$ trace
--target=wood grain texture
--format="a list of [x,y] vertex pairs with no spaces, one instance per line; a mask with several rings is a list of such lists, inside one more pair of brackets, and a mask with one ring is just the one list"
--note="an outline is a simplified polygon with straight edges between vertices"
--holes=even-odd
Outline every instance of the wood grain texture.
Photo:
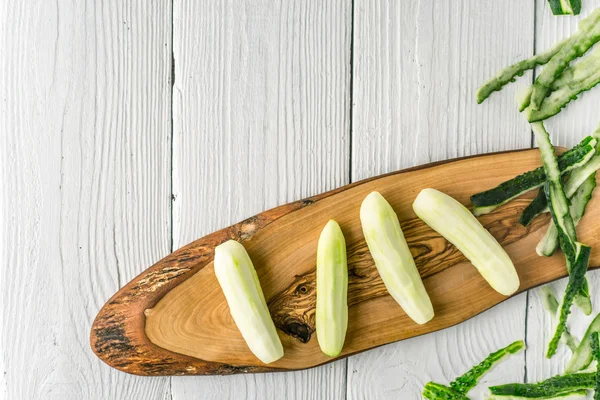
[[[513,92],[531,82],[531,72],[501,93],[495,93],[480,107],[475,102],[476,88],[500,68],[533,54],[534,3],[515,1],[401,2],[356,0],[354,14],[353,105],[353,134],[352,177],[358,179],[397,169],[451,157],[530,146],[529,129],[515,110]],[[499,348],[525,336],[525,296],[521,295],[459,326],[434,334],[383,347],[350,358],[348,369],[348,399],[376,398],[381,399],[419,399],[423,384],[431,379],[446,383],[468,369],[494,349]],[[522,354],[504,363],[485,377],[482,385],[473,392],[473,398],[479,397],[487,382],[521,381],[524,374],[524,358]]]
[[[434,187],[468,205],[470,195],[541,165],[537,149],[475,157],[407,170],[364,181],[270,210],[200,239],[171,254],[137,277],[114,296],[98,315],[92,329],[92,346],[98,356],[114,367],[132,373],[146,375],[193,375],[262,372],[307,368],[333,361],[321,353],[314,336],[303,337],[289,327],[302,326],[305,333],[314,330],[314,291],[308,277],[314,272],[317,240],[322,227],[331,217],[341,224],[349,249],[349,325],[342,357],[388,343],[436,331],[468,319],[507,299],[490,288],[472,265],[414,215],[412,203],[416,194],[423,188]],[[417,326],[388,296],[374,269],[363,238],[358,210],[363,199],[374,190],[381,191],[398,215],[425,286],[432,300],[437,316],[427,324]],[[249,350],[228,312],[228,306],[214,275],[213,257],[216,246],[231,238],[242,242],[254,262],[261,285],[284,345],[285,357],[268,365],[262,364]],[[541,260],[535,253],[535,244],[542,236],[549,216],[525,228],[518,224],[518,216],[530,200],[520,198],[479,219],[504,247],[514,263],[521,281],[520,292],[566,275],[561,254]],[[580,230],[581,240],[593,246],[598,240],[594,227],[589,225]],[[600,207],[593,198],[586,213],[592,218],[600,217]],[[591,269],[600,265],[600,255],[590,260]],[[457,185],[457,177],[470,175]]]
[[[339,0],[325,2],[303,1],[212,1],[190,2],[174,1],[174,34],[175,84],[174,88],[173,243],[176,248],[209,233],[272,207],[341,186],[348,181],[351,2]],[[196,397],[199,392],[205,399],[252,398],[342,399],[345,395],[345,361],[318,369],[286,374],[266,374],[232,377],[172,378],[172,395],[174,400]]]
[[169,95],[171,14],[169,1],[147,2],[42,1],[0,2],[0,50],[4,55],[0,61],[0,165],[2,188],[0,207],[2,254],[0,258],[0,313],[2,320],[0,338],[0,399],[162,399],[167,397],[168,378],[143,379],[118,372],[104,365],[92,352],[88,344],[89,332],[94,316],[111,294],[151,263],[167,255],[169,248],[169,133],[170,116]]
[[[527,381],[534,382],[555,375],[562,372],[571,354],[568,349],[562,345],[557,353],[551,360],[545,358],[546,349],[552,334],[552,321],[542,305],[539,289],[529,292],[529,306],[527,314]],[[578,100],[572,102],[559,114],[546,122],[546,126],[551,135],[553,143],[568,146],[572,146],[585,136],[591,134],[600,122],[600,87],[580,95]],[[596,0],[582,2],[583,8],[580,16],[564,18],[553,16],[547,6],[546,2],[537,1],[536,51],[540,52],[549,47],[557,41],[570,35],[577,30],[577,25],[579,21],[592,11],[600,6],[600,1]],[[569,320],[569,327],[576,336],[581,338],[592,318],[584,316],[579,310],[574,310]],[[588,279],[595,316],[600,309],[600,277],[597,272],[589,272]],[[550,285],[558,299],[562,297],[566,283],[565,279]],[[581,222],[580,227],[590,224],[594,225],[595,219],[585,216]],[[598,248],[593,248],[592,252],[599,252]],[[598,196],[598,192],[594,192],[594,196]]]

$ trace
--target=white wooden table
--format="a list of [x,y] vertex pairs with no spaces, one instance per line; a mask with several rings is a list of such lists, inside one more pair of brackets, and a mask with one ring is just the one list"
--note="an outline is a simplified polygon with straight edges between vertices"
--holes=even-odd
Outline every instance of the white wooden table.
[[[532,82],[532,72],[479,107],[474,100],[475,88],[500,68],[544,49],[574,31],[579,18],[551,16],[545,0],[381,1],[377,0],[187,1],[4,1],[0,1],[0,232],[0,396],[9,399],[418,399],[425,381],[448,382],[497,348],[524,337],[530,347],[487,375],[477,393],[492,383],[538,380],[561,372],[568,354],[564,349],[550,361],[543,356],[551,322],[542,310],[537,289],[516,297],[467,322],[441,332],[372,350],[325,366],[301,372],[224,377],[137,378],[109,368],[94,356],[87,341],[91,322],[104,302],[120,287],[157,260],[194,239],[269,208],[386,172],[443,159],[533,146],[530,128],[514,107],[514,91]],[[571,146],[593,130],[599,121],[600,89],[586,94],[547,124],[556,144]],[[590,274],[594,304],[600,304],[600,275]],[[599,0],[584,0],[583,16],[600,4]],[[574,331],[581,334],[587,320],[577,317]],[[562,291],[564,281],[552,286]]]

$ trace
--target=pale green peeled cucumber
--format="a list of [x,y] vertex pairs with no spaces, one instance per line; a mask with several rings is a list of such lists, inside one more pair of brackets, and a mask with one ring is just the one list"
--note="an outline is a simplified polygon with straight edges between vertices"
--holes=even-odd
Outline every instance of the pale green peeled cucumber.
[[364,236],[371,254],[375,262],[376,267],[389,293],[413,321],[419,324],[424,324],[433,318],[434,314],[433,306],[424,286],[402,231],[396,213],[379,192],[372,192],[364,200],[361,206],[360,217]]
[[348,279],[346,244],[344,236],[337,222],[331,219],[322,231],[319,239],[317,252],[316,283],[317,298],[316,305],[316,329],[318,342],[322,352],[331,357],[336,357],[341,353],[346,335],[348,320],[348,308],[347,301]]
[[268,364],[280,359],[284,354],[283,347],[269,312],[258,277],[251,260],[243,245],[232,239],[215,248],[214,267],[216,276],[226,298],[230,311],[235,323],[253,354],[263,363]]
[[457,247],[477,269],[494,290],[506,296],[512,295],[518,290],[520,282],[514,266],[507,253],[491,234],[485,229],[467,208],[451,197],[435,189],[423,189],[419,194],[413,204],[413,208],[418,217]]

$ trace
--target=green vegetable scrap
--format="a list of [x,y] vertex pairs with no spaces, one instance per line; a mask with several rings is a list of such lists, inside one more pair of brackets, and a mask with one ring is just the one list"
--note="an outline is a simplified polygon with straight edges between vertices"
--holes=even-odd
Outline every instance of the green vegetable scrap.
[[521,61],[502,70],[478,89],[476,96],[477,102],[480,104],[486,99],[495,91],[499,91],[507,84],[515,81],[515,77],[523,75],[525,71],[532,69],[539,65],[543,65],[549,62],[552,57],[558,53],[566,41],[558,43],[543,53],[534,56],[528,59]]
[[538,383],[531,384],[515,383],[489,387],[491,396],[511,396],[519,398],[540,398],[547,399],[566,394],[571,394],[574,392],[594,388],[596,378],[595,373],[580,373],[576,374],[571,374],[553,377]]
[[[559,167],[549,135],[542,123],[535,123],[531,125],[540,149],[542,161],[548,179],[544,186],[545,193],[549,201],[552,219],[557,228],[559,244],[566,258],[567,269],[571,275],[571,267],[576,261],[577,257],[576,253],[577,241],[575,226],[569,210],[569,202],[566,196],[562,185]],[[586,264],[581,283],[577,281],[573,282],[572,290],[577,289],[573,296],[578,293],[577,305],[586,313],[591,312],[591,302],[587,288],[587,282],[585,278]],[[568,307],[565,314],[562,310],[557,327],[557,334],[560,333],[556,341],[561,337],[571,305],[574,300],[574,296],[567,304],[563,299],[563,307]],[[550,346],[548,353],[548,357],[552,356],[557,349]],[[565,301],[567,298],[567,292],[565,292]]]
[[524,209],[519,219],[519,223],[524,226],[527,227],[536,216],[544,212],[548,207],[548,202],[543,188],[538,191],[538,193],[531,203]]
[[600,70],[598,66],[600,62],[600,46],[595,46],[588,56],[575,65],[567,67],[563,72],[562,75],[553,82],[548,96],[540,109],[532,109],[532,107],[527,107],[524,111],[529,122],[534,122],[543,120],[553,116],[560,112],[571,100],[575,100],[580,93],[590,90],[600,82]]
[[[593,332],[590,336],[590,341],[593,357],[597,363],[600,363],[600,352],[599,339],[598,332]],[[595,387],[594,400],[600,400],[600,369],[597,369],[595,376]]]
[[[583,389],[570,392],[566,392],[555,395],[550,396],[532,397],[539,400],[583,400],[587,398],[587,390]],[[486,400],[525,400],[533,398],[531,397],[517,396],[507,395],[490,395]]]
[[576,260],[571,269],[567,286],[558,317],[558,321],[555,333],[549,344],[547,354],[548,359],[556,353],[558,343],[566,329],[566,323],[570,310],[572,304],[576,294],[580,292],[584,285],[585,281],[585,275],[587,271],[588,263],[591,251],[591,247],[576,243],[575,260]]
[[590,47],[600,40],[600,9],[596,9],[587,17],[580,22],[578,31],[569,38],[555,55],[551,57],[545,67],[539,75],[534,83],[530,106],[532,110],[540,110],[544,102],[554,81],[559,78],[562,73],[568,66],[572,60],[585,54]]
[[566,373],[575,373],[585,369],[590,365],[593,359],[593,356],[590,344],[590,338],[593,332],[600,332],[600,314],[598,314],[590,324],[587,329],[580,344],[578,346],[568,363],[565,370]]
[[422,394],[424,398],[431,400],[469,400],[469,398],[463,394],[458,392],[451,388],[447,386],[433,382],[428,382],[425,386]]
[[[576,192],[586,180],[600,168],[600,157],[597,140],[593,139],[589,144],[595,146],[593,151],[590,151],[578,165],[577,167],[573,168],[568,180],[562,186],[566,196],[570,199],[574,196]],[[549,212],[547,200],[542,190],[531,204],[524,210],[520,220],[521,225],[527,226],[535,217],[541,213]]]
[[[543,306],[552,316],[554,321],[556,322],[558,312],[559,304],[556,298],[549,287],[546,286],[541,289],[542,301]],[[569,348],[574,354],[579,346],[579,341],[566,328],[561,339]]]
[[457,378],[447,386],[433,382],[429,382],[424,386],[423,395],[426,399],[433,400],[462,400],[467,399],[466,394],[477,385],[479,379],[507,356],[518,352],[525,347],[524,342],[521,340],[513,342],[509,345],[490,354],[480,363],[469,370],[469,371]]
[[[568,255],[574,255],[576,236],[574,225],[569,212],[568,200],[564,192],[560,176],[561,174],[555,154],[554,148],[551,143],[549,135],[542,123],[535,123],[531,125],[542,156],[542,161],[547,178],[544,188],[545,192],[550,204],[550,209],[553,219],[559,230],[559,238],[561,238],[561,249]],[[575,257],[569,257],[572,261]]]
[[[596,170],[600,168],[600,152],[600,145],[596,142],[596,151],[590,161],[573,171],[564,188],[565,193],[570,200],[570,210],[575,226],[576,226],[585,213],[585,210],[595,188],[596,184],[595,176]],[[552,221],[546,233],[536,248],[538,255],[543,256],[551,256],[558,246],[558,232]],[[591,137],[597,141],[600,137],[600,125]]]
[[506,347],[492,353],[480,363],[467,372],[450,383],[450,386],[458,392],[466,394],[466,393],[477,385],[478,381],[484,374],[490,370],[504,358],[509,355],[517,353],[525,347],[524,341],[520,340],[512,343]]
[[[588,203],[592,196],[592,192],[596,186],[596,175],[595,172],[589,176],[570,199],[570,206],[569,210],[575,226],[577,226],[584,214]],[[551,256],[558,247],[558,232],[556,227],[552,221],[551,221],[544,236],[537,246],[536,250],[539,256]]]
[[[502,183],[496,187],[474,195],[470,198],[474,206],[473,213],[478,216],[489,213],[498,207],[523,194],[531,190],[541,187],[546,180],[546,175],[543,167],[539,167]],[[589,136],[582,140],[579,144],[558,157],[558,164],[562,175],[585,164],[595,152],[595,140]]]
[[578,15],[581,10],[581,0],[548,0],[551,10],[554,15]]

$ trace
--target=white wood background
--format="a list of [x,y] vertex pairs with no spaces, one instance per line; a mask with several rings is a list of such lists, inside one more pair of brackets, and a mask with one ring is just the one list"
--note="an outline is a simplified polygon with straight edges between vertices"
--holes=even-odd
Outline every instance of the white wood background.
[[[88,343],[90,325],[101,305],[122,285],[156,261],[189,241],[269,208],[382,173],[447,158],[533,146],[529,127],[515,109],[513,96],[517,88],[532,83],[532,72],[478,107],[474,99],[475,88],[500,68],[544,49],[573,32],[580,18],[551,16],[545,0],[387,1],[383,0],[107,1],[0,1],[0,233],[0,397],[10,399],[418,399],[424,382],[432,379],[447,383],[496,348],[525,337],[530,348],[489,373],[472,397],[477,399],[489,383],[537,380],[561,372],[567,355],[565,350],[549,361],[543,357],[550,322],[541,308],[537,289],[518,296],[459,326],[438,333],[389,345],[309,371],[228,377],[140,378],[112,370],[94,356]],[[598,124],[599,90],[587,93],[547,124],[556,144],[571,146]],[[600,304],[599,275],[590,274],[594,304]],[[600,0],[584,0],[583,16],[600,4]],[[581,334],[588,320],[578,315],[574,330]],[[565,282],[552,285],[561,291]]]

